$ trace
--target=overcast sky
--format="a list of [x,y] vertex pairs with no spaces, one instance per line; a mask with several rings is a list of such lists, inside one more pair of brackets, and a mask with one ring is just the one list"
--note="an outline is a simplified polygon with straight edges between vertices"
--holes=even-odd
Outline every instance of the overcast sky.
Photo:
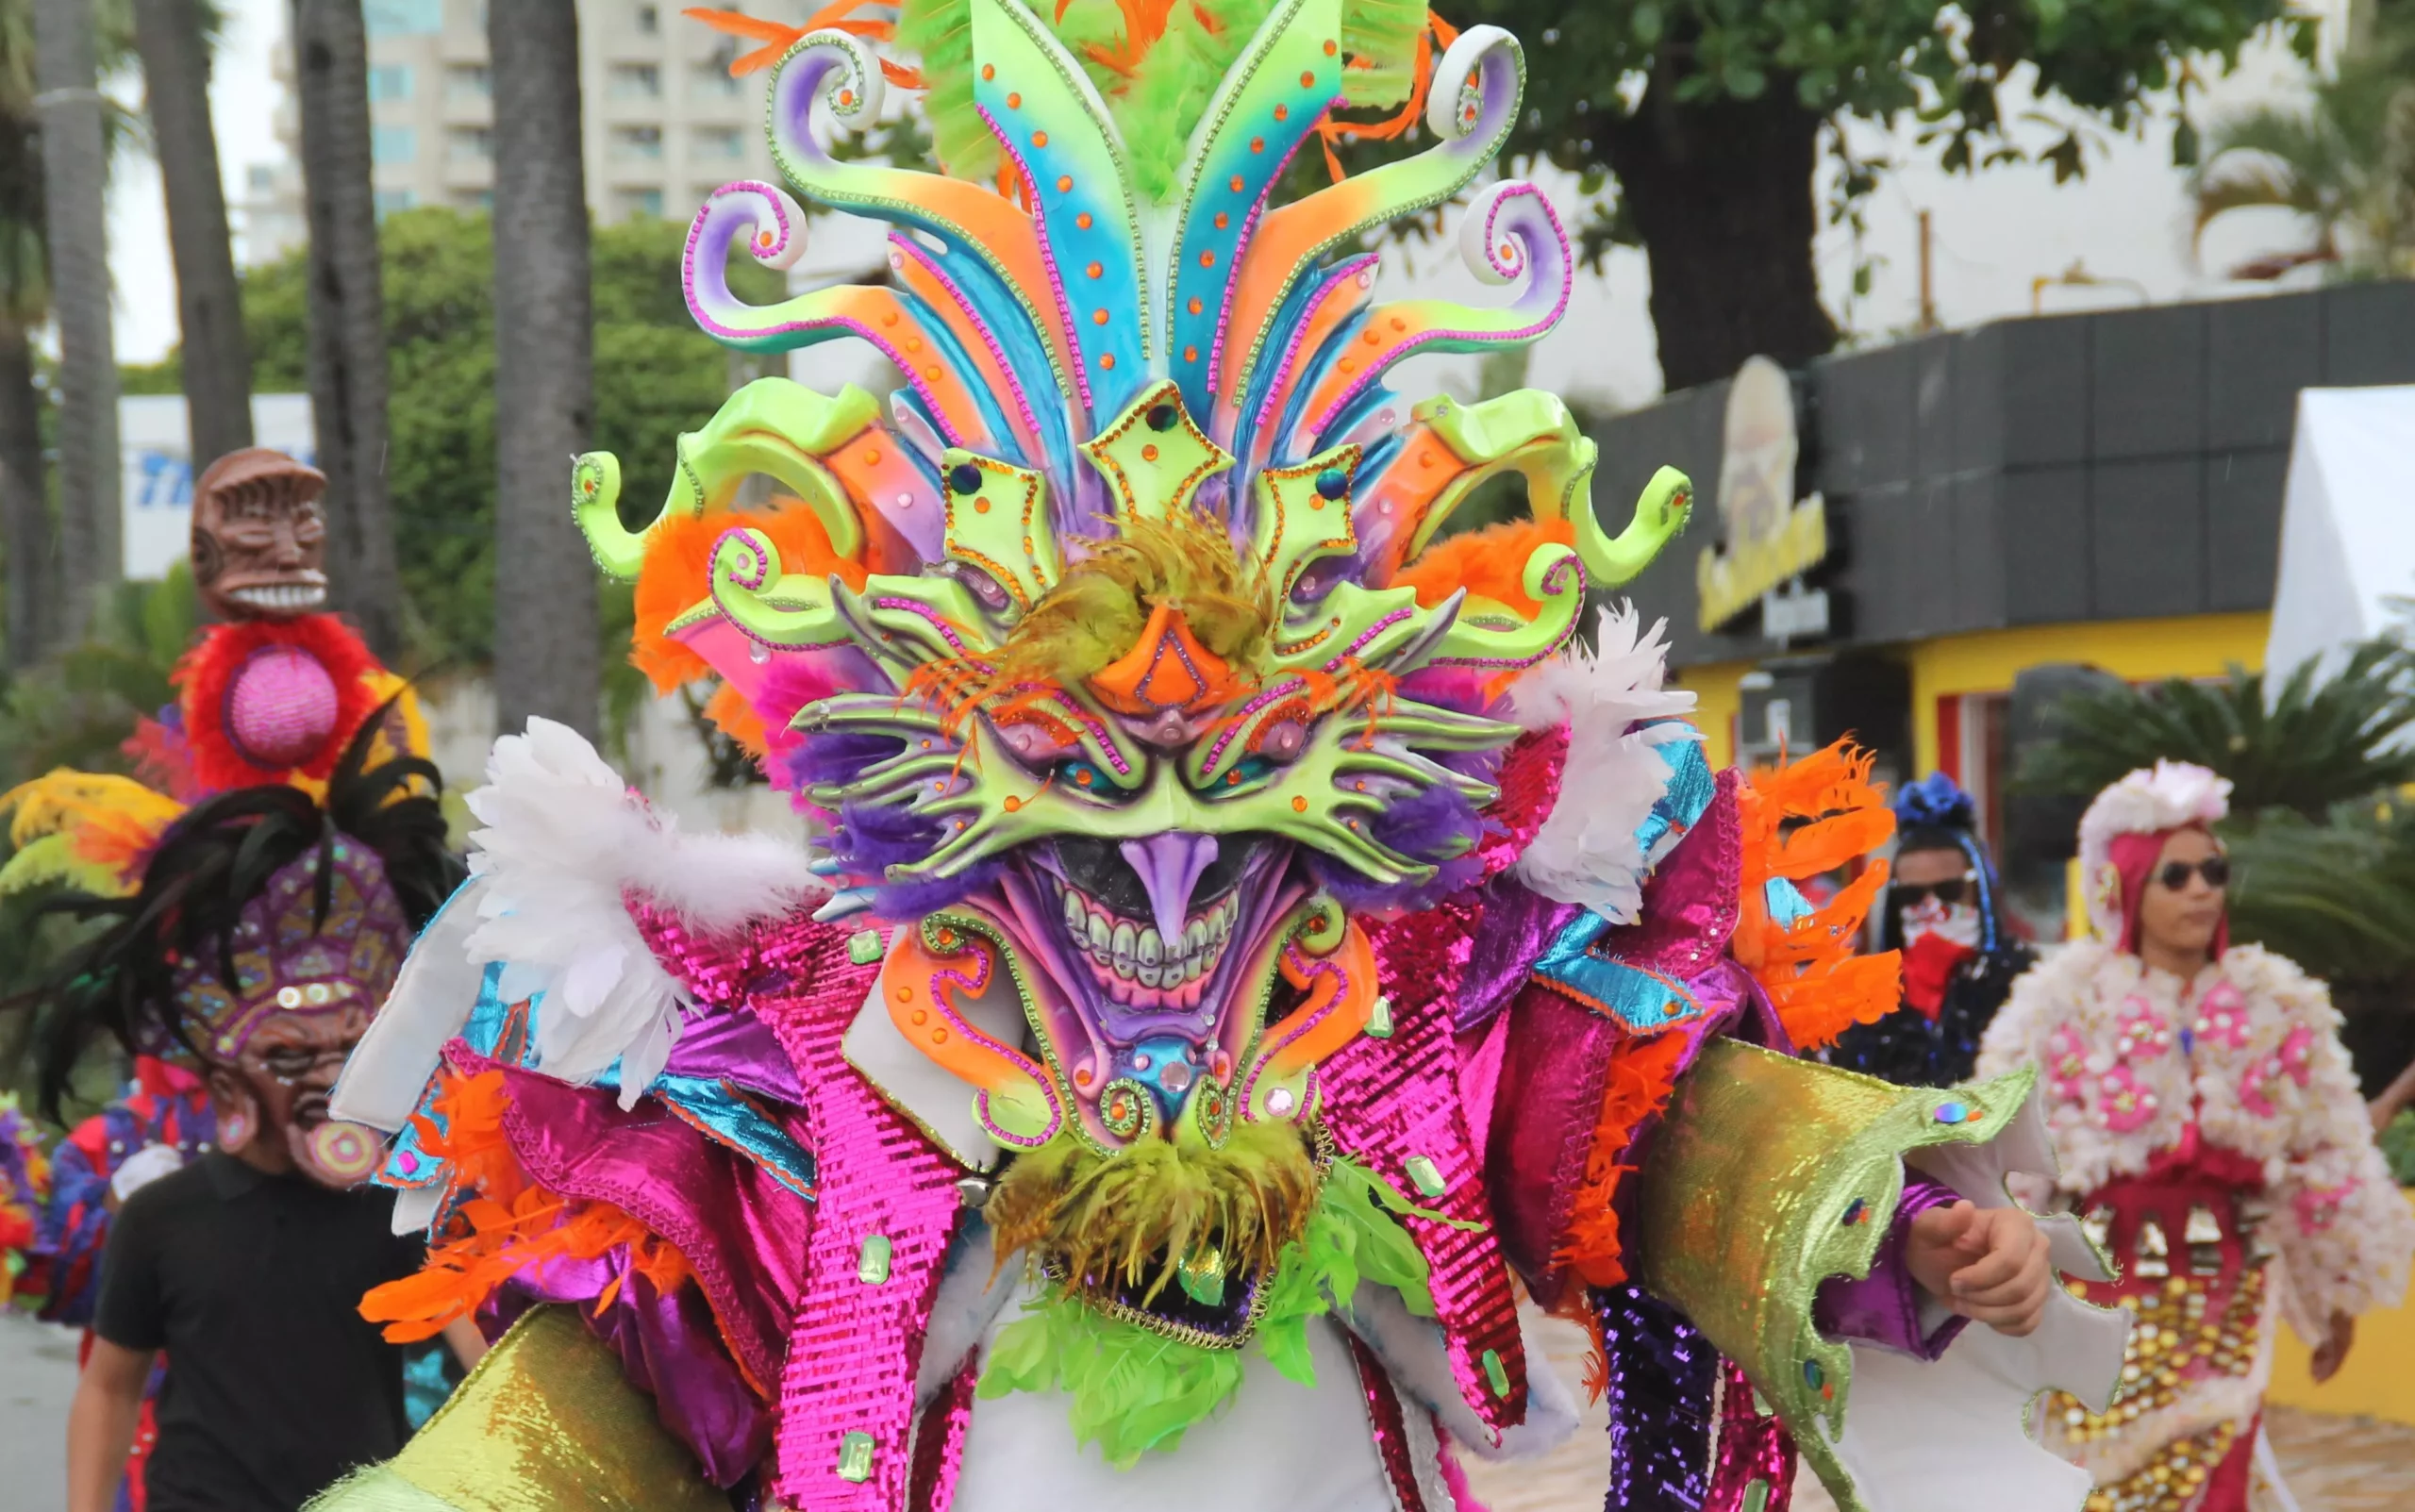
[[[2190,251],[2181,175],[2170,167],[2170,125],[2152,124],[2141,139],[2106,138],[2083,185],[2056,187],[2046,169],[2023,167],[1956,178],[1921,164],[1922,149],[1864,131],[1861,151],[1882,150],[1916,165],[1887,178],[1873,207],[1862,254],[1880,259],[1872,294],[1847,310],[1844,297],[1857,255],[1850,234],[1839,228],[1822,235],[1818,256],[1831,308],[1858,331],[1877,335],[1910,324],[1917,313],[1917,211],[1932,211],[1936,297],[1946,324],[1966,325],[2030,311],[2033,278],[2060,273],[2078,260],[2101,278],[2132,280],[2156,300],[2230,291],[2202,271]],[[1600,278],[1584,277],[1564,324],[1534,349],[1530,382],[1599,403],[1639,404],[1658,390],[1641,255],[1621,252]],[[116,339],[122,360],[157,360],[177,340],[175,291],[157,169],[146,160],[126,164],[111,189],[110,258],[118,291]],[[287,0],[223,0],[229,29],[216,66],[213,110],[230,200],[238,200],[247,166],[283,158],[273,125],[280,87],[272,75],[271,52],[283,29]],[[2238,76],[2216,85],[2199,119],[2262,99],[2291,97],[2303,89],[2294,65],[2277,45],[2257,49]],[[1481,300],[1494,298],[1457,266],[1454,237],[1428,247],[1387,254],[1386,280]],[[2208,236],[2204,264],[2218,269],[2255,252],[2291,244],[2294,227],[2257,211]],[[2049,289],[2045,307],[2062,310],[2139,300],[2126,285],[2091,290]],[[2307,8],[2336,15],[2345,0],[2322,0]]]

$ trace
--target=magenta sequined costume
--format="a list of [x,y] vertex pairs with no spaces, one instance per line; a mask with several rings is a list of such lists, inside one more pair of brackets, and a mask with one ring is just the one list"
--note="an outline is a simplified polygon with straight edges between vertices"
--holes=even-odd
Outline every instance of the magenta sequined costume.
[[[770,88],[775,156],[797,192],[891,224],[890,279],[748,307],[725,287],[732,248],[783,267],[802,250],[802,212],[782,187],[727,185],[693,224],[687,295],[706,329],[748,351],[861,337],[900,368],[889,401],[762,379],[687,438],[665,510],[631,534],[608,453],[579,460],[573,506],[600,566],[637,586],[637,658],[661,685],[715,680],[714,715],[808,820],[810,842],[679,834],[573,732],[541,721],[497,742],[475,812],[474,880],[427,931],[337,1095],[343,1115],[394,1132],[383,1179],[433,1238],[430,1271],[365,1303],[402,1338],[475,1310],[502,1341],[452,1414],[325,1507],[482,1505],[464,1467],[508,1463],[514,1505],[579,1504],[581,1460],[512,1448],[535,1400],[608,1352],[660,1432],[615,1431],[651,1505],[689,1505],[698,1485],[811,1512],[1004,1512],[1102,1505],[1432,1511],[1470,1506],[1457,1457],[1531,1454],[1573,1432],[1577,1407],[1521,1329],[1519,1289],[1600,1331],[1619,1449],[1613,1507],[1783,1508],[1798,1451],[1849,1507],[2076,1508],[2075,1472],[2023,1437],[2022,1407],[2045,1386],[2110,1387],[2122,1324],[2057,1292],[2031,1340],[1949,1327],[1895,1257],[1911,1213],[1957,1193],[2002,1206],[2005,1166],[2044,1158],[2024,1075],[1947,1093],[1887,1088],[1793,1054],[1892,1004],[1890,965],[1847,959],[1869,887],[1816,910],[1793,886],[1875,839],[1866,766],[1837,751],[1774,789],[1709,770],[1653,633],[1611,608],[1579,645],[1588,594],[1629,580],[1686,521],[1690,486],[1664,470],[1613,538],[1590,496],[1595,448],[1550,394],[1408,404],[1382,380],[1407,356],[1531,341],[1558,318],[1574,278],[1566,236],[1534,185],[1493,181],[1465,209],[1462,250],[1507,306],[1377,300],[1373,258],[1329,253],[1472,185],[1519,109],[1518,43],[1476,26],[1434,54],[1423,14],[1319,0],[1175,8],[1156,34],[1108,4],[935,0],[786,42]],[[1283,175],[1339,109],[1413,97],[1436,145],[1305,195]],[[941,174],[836,155],[819,127],[878,118],[883,41],[916,52]],[[1477,483],[1522,474],[1533,517],[1455,538],[1441,527]],[[2060,1225],[2057,1260],[2095,1274],[2075,1227]],[[738,507],[753,474],[794,497]]]

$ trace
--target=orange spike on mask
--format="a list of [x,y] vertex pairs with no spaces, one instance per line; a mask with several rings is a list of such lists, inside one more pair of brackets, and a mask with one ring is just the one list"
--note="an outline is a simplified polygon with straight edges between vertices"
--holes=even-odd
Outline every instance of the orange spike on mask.
[[1089,688],[1108,708],[1125,717],[1147,718],[1172,711],[1193,715],[1222,706],[1244,691],[1244,683],[1229,663],[1199,642],[1180,611],[1160,602],[1157,605],[1132,651],[1090,677]]

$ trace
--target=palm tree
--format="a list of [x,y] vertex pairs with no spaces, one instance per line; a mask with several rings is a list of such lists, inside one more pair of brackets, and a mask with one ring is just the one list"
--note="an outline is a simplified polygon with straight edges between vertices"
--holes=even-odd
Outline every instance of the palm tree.
[[373,649],[391,661],[398,658],[402,640],[401,589],[386,476],[389,383],[379,251],[374,195],[365,26],[360,0],[291,0],[308,250],[309,381],[319,468],[327,474],[328,561],[335,606],[349,613]]
[[2402,274],[2415,270],[2415,24],[2397,23],[2368,44],[2344,55],[2333,75],[2318,81],[2306,107],[2296,108],[2267,106],[2220,121],[2208,134],[2203,158],[2190,181],[2197,240],[2213,221],[2238,208],[2278,208],[2295,211],[2307,222],[2309,236],[2304,247],[2257,258],[2229,271],[2233,277],[2268,280],[2307,263],[2335,263],[2353,273]]
[[91,0],[32,0],[37,96],[45,187],[45,219],[54,314],[59,345],[58,443],[67,623],[79,628],[100,613],[102,594],[122,575],[122,523],[119,512],[118,395],[108,271],[104,185],[107,160],[104,99],[98,89],[94,7]]
[[497,593],[493,668],[498,717],[504,730],[516,730],[532,714],[556,719],[592,737],[598,718],[599,663],[595,581],[569,511],[569,458],[588,448],[593,412],[590,240],[584,191],[577,9],[574,0],[518,0],[490,10],[490,45],[493,75],[512,85],[495,92],[493,248],[496,308],[511,315],[496,321],[497,560],[509,565],[508,586]]
[[164,185],[171,247],[178,288],[182,383],[188,405],[190,443],[195,473],[213,458],[252,444],[250,355],[245,341],[223,185],[208,97],[211,59],[210,16],[201,0],[133,0],[135,33],[142,58],[153,139]]
[[42,167],[33,105],[35,92],[30,10],[23,5],[0,6],[0,546],[7,557],[7,663],[11,670],[26,669],[61,635],[59,568],[44,478],[41,407],[30,333],[47,319],[49,290],[44,231]]
[[2401,743],[2401,734],[2415,718],[2415,690],[2408,688],[2408,652],[2398,640],[2388,638],[2359,644],[2331,676],[2321,678],[2316,660],[2300,665],[2268,702],[2263,676],[2234,668],[2225,681],[2208,685],[2175,677],[2142,690],[2125,686],[2068,696],[2057,707],[2061,732],[2056,741],[2036,748],[2023,765],[2016,787],[2030,793],[2092,794],[2132,771],[2165,758],[2207,766],[2233,782],[2232,811],[2241,816],[2284,809],[2318,822],[2335,806],[2415,782],[2415,749]]

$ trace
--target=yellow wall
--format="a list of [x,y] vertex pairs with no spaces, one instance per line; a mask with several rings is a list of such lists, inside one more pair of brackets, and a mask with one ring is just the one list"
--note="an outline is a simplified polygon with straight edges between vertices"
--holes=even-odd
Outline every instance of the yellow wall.
[[1904,649],[1911,673],[1915,773],[1937,771],[1940,756],[1936,700],[1946,695],[2008,692],[2018,673],[2035,665],[2085,662],[2133,683],[2172,676],[2216,677],[2234,663],[2258,671],[2269,631],[2269,613],[2257,612],[2173,618],[2077,623],[1976,633],[1911,644]]
[[[2408,1370],[2408,1362],[2415,1359],[2415,1307],[2404,1304],[2358,1318],[2355,1345],[2340,1373],[2320,1387],[2313,1383],[2308,1367],[2310,1351],[2285,1324],[2281,1329],[2269,1396],[2272,1402],[2317,1412],[2369,1416],[2415,1424],[2415,1371]],[[2411,1204],[2415,1204],[2415,1193],[2406,1193]]]
[[1700,664],[1676,670],[1671,677],[1675,686],[1697,692],[1698,703],[1692,720],[1705,735],[1705,755],[1714,772],[1735,763],[1733,734],[1740,708],[1740,679],[1758,664],[1750,660]]

